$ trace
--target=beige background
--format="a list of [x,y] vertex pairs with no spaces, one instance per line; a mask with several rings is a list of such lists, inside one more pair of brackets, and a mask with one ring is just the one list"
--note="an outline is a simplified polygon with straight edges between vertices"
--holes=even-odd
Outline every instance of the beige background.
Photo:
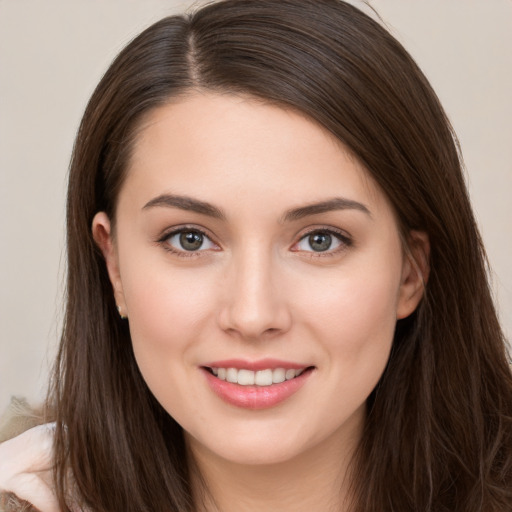
[[[12,394],[24,395],[37,402],[44,394],[48,369],[54,353],[62,314],[61,295],[65,269],[63,242],[65,179],[74,135],[87,100],[100,77],[114,56],[138,31],[167,14],[187,8],[191,1],[155,0],[0,0],[0,410]],[[494,272],[493,280],[503,324],[509,339],[512,332],[512,39],[512,0],[370,0],[392,31],[418,61],[437,91],[460,138],[465,156],[470,191]]]

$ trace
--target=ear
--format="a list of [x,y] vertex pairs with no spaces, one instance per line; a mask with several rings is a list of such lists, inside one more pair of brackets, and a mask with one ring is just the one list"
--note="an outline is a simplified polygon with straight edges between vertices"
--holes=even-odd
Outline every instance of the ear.
[[418,231],[411,231],[406,242],[400,289],[397,307],[397,319],[405,318],[414,312],[424,294],[425,288],[429,275],[429,268],[430,246],[428,235],[426,233]]
[[98,212],[94,217],[92,224],[92,234],[95,241],[102,253],[105,260],[108,273],[113,289],[115,299],[119,313],[123,319],[126,317],[126,308],[122,283],[120,276],[118,254],[113,239],[111,228],[111,223],[109,218],[105,212]]

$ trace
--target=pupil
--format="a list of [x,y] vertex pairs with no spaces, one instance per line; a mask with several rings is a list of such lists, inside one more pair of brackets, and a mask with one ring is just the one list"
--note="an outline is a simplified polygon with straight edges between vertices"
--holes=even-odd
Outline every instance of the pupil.
[[196,232],[183,232],[180,236],[180,244],[185,250],[192,251],[198,250],[201,246],[203,242],[203,237],[200,233]]
[[320,252],[328,250],[330,248],[332,240],[331,235],[327,234],[316,233],[309,236],[309,241],[311,248],[315,251]]

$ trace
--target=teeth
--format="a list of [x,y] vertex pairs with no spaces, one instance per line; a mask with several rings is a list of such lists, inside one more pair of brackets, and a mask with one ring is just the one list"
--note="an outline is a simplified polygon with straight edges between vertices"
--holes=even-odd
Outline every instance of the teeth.
[[286,379],[286,373],[284,369],[282,368],[278,368],[272,371],[272,382],[275,383],[280,383],[285,381]]
[[238,370],[238,376],[237,380],[238,384],[243,385],[254,385],[255,381],[255,374],[254,372],[249,370],[241,369],[242,370]]
[[230,382],[231,383],[238,383],[238,370],[234,368],[228,368],[226,371],[226,381]]
[[295,377],[296,375],[296,371],[293,369],[287,369],[285,375],[286,380],[289,380]]
[[262,386],[268,386],[289,380],[299,376],[304,372],[305,368],[299,370],[291,369],[285,370],[284,368],[268,369],[257,371],[253,371],[245,369],[227,368],[211,368],[213,374],[221,380],[225,380],[231,383],[236,383],[245,386],[253,385]]
[[267,370],[257,371],[255,375],[255,384],[259,386],[270,386],[273,382],[272,374],[272,370],[268,369]]

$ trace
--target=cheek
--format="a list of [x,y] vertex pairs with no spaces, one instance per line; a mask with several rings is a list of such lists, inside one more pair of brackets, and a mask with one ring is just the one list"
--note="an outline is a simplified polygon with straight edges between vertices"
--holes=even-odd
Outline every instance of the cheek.
[[396,285],[391,279],[360,279],[353,275],[331,283],[323,297],[315,294],[310,296],[309,307],[303,310],[305,321],[303,327],[308,330],[303,338],[309,340],[314,339],[321,355],[318,361],[322,380],[321,393],[315,393],[314,400],[320,411],[329,411],[328,415],[318,415],[314,421],[318,432],[335,431],[342,427],[350,429],[350,425],[357,429],[358,422],[364,420],[367,399],[379,381],[388,361],[395,327]]
[[140,368],[146,379],[146,373],[159,372],[167,372],[172,365],[178,373],[185,363],[190,362],[192,351],[199,338],[198,334],[210,318],[212,286],[207,277],[197,273],[184,272],[164,266],[152,265],[144,270],[138,267],[136,272],[130,272],[129,268],[125,274],[129,277],[123,281],[124,294],[129,315],[130,330],[135,354]]
[[366,340],[370,342],[375,339],[386,339],[392,334],[396,321],[396,313],[398,290],[398,285],[394,279],[388,279],[386,275],[367,275],[358,279],[350,279],[346,282],[345,293],[337,298],[339,313],[338,317],[341,321],[342,328],[347,329],[353,334],[354,343],[362,343]]
[[[382,327],[387,328],[394,327],[396,320],[396,314],[400,283],[400,269],[398,265],[391,266],[375,265],[360,265],[344,269],[321,276],[317,275],[315,280],[309,283],[304,282],[302,287],[298,287],[294,294],[298,302],[302,302],[302,314],[313,319],[317,318],[319,323],[325,327],[327,332],[344,332],[353,334],[350,338],[355,342],[360,338],[366,338],[369,333],[381,331]],[[356,336],[359,332],[363,336]]]
[[166,410],[182,425],[189,425],[191,420],[208,422],[199,406],[201,402],[196,387],[190,385],[196,376],[197,348],[211,316],[212,286],[205,282],[205,276],[196,275],[192,277],[190,272],[185,273],[163,266],[154,265],[142,271],[129,273],[130,278],[124,281],[123,285],[128,312],[131,338],[136,361],[140,371],[149,389]]
[[[337,279],[332,276],[321,287],[319,282],[301,306],[301,316],[306,319],[304,326],[317,341],[326,356],[326,365],[334,376],[333,382],[341,382],[349,394],[354,393],[361,398],[366,398],[380,378],[388,359],[393,339],[396,322],[396,313],[400,276],[399,268],[389,268],[369,267],[365,269],[351,269],[351,273],[340,273]],[[304,291],[298,290],[296,296],[303,296]]]

